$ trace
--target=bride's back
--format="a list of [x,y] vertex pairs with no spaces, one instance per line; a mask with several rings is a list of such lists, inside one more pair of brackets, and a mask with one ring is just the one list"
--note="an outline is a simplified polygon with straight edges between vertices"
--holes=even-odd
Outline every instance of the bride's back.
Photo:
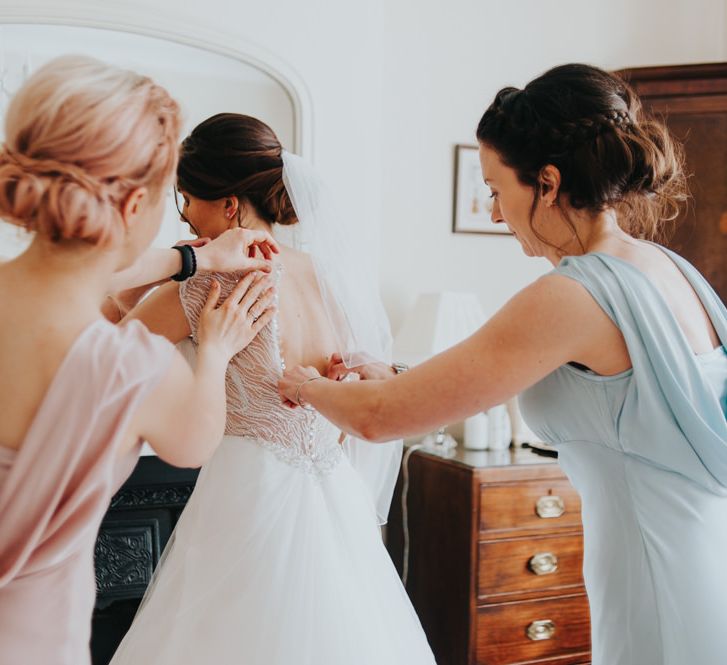
[[312,366],[324,375],[330,355],[341,350],[336,348],[336,340],[332,326],[324,306],[313,264],[309,255],[284,247],[281,256],[278,283],[279,306],[277,315],[282,355],[287,366],[292,367],[299,365]]
[[[273,321],[242,351],[231,360],[226,377],[227,411],[226,435],[257,439],[296,461],[322,463],[331,455],[336,455],[338,430],[314,412],[284,406],[278,391],[278,382],[285,367],[301,364],[313,365],[323,372],[332,353],[336,351],[334,332],[325,310],[311,259],[308,255],[284,247],[273,273],[277,281],[279,306]],[[181,284],[179,293],[195,342],[199,317],[213,278],[221,284],[221,300],[230,293],[241,276],[239,273],[221,274],[206,273],[197,275]]]
[[[261,120],[241,114],[219,113],[200,123],[183,142],[177,172],[177,187],[184,197],[182,216],[198,235],[213,237],[236,223],[251,228],[291,228],[304,223],[299,216],[321,218],[317,179],[296,157],[285,152],[273,130]],[[278,383],[286,366],[311,365],[323,372],[331,354],[337,351],[336,333],[339,326],[329,323],[310,256],[285,246],[276,260],[279,307],[273,321],[261,331],[246,349],[233,358],[227,371],[227,435],[247,437],[302,451],[311,458],[313,448],[337,441],[338,435],[334,427],[312,412],[285,406],[278,392]],[[180,286],[179,295],[194,337],[199,315],[214,277],[221,285],[221,299],[232,291],[241,274],[195,275]],[[318,240],[325,239],[325,234],[317,224]],[[302,236],[313,232],[311,227],[300,231]],[[297,170],[305,170],[302,183]]]

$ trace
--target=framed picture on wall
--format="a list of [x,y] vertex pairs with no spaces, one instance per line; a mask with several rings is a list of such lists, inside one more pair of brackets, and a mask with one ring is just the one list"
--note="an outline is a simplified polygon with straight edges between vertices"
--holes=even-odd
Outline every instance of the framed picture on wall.
[[455,145],[454,183],[453,220],[452,230],[455,233],[470,233],[511,235],[505,224],[494,224],[491,220],[492,204],[491,193],[488,187],[483,183],[478,147],[470,145]]

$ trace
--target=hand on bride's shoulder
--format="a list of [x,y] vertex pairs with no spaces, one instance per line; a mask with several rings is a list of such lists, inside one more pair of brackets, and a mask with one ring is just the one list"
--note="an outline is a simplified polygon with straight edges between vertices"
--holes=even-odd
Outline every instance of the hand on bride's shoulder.
[[[395,376],[395,370],[389,365],[371,358],[369,362],[349,368],[343,361],[341,354],[335,352],[330,358],[326,374],[327,378],[338,381],[342,380],[352,373],[358,374],[361,379],[366,380],[384,380]],[[357,357],[365,356],[365,354],[357,354]]]
[[197,335],[200,348],[211,349],[223,355],[226,361],[248,346],[262,328],[270,322],[274,314],[274,290],[270,277],[251,272],[241,279],[222,304],[219,304],[221,290],[218,282],[213,280],[208,297],[200,316]]
[[279,245],[267,231],[239,228],[233,228],[226,231],[216,238],[197,248],[197,266],[199,271],[224,272],[234,272],[239,271],[248,272],[256,270],[266,272],[271,272],[273,255],[279,253]]

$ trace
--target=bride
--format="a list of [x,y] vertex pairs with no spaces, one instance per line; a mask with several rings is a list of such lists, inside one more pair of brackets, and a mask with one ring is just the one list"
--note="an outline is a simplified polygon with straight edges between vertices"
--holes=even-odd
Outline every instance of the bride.
[[[184,201],[181,216],[197,236],[216,237],[234,225],[287,232],[288,247],[283,245],[272,276],[278,305],[275,318],[227,367],[227,432],[215,455],[202,470],[194,492],[176,528],[134,622],[112,661],[112,665],[168,664],[323,665],[422,665],[435,663],[425,635],[382,542],[379,527],[388,511],[401,453],[399,441],[379,447],[346,438],[316,411],[283,407],[276,386],[285,366],[312,365],[324,372],[332,355],[341,354],[349,368],[362,362],[349,351],[358,348],[384,359],[389,351],[388,327],[373,281],[358,267],[360,257],[343,220],[329,209],[324,189],[310,167],[300,158],[284,151],[272,130],[257,119],[235,114],[217,114],[199,125],[183,143],[178,172],[178,190]],[[220,283],[224,296],[235,286],[238,275],[206,274],[162,287],[129,314],[176,343],[191,336],[194,346],[200,314],[213,279]]]

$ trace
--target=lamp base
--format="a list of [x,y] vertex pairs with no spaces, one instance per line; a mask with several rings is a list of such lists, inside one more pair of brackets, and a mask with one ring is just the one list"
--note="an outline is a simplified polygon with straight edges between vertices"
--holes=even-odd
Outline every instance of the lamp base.
[[446,457],[453,456],[458,443],[450,434],[446,433],[444,426],[435,433],[431,433],[423,438],[421,444],[424,448],[441,456]]

